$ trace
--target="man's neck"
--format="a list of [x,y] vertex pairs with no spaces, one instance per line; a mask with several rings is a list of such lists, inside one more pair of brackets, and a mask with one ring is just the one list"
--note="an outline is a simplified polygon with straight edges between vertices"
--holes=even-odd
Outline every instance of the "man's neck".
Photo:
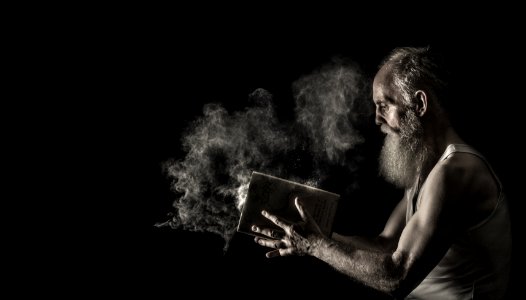
[[438,160],[440,156],[444,153],[447,147],[451,144],[461,144],[465,143],[451,126],[448,126],[437,130],[433,130],[432,135],[428,135],[427,145],[432,148],[432,152],[437,154],[439,156],[432,158]]
[[423,182],[436,164],[441,156],[445,151],[447,147],[451,144],[461,144],[465,143],[451,126],[441,127],[442,128],[433,127],[428,129],[426,136],[426,145],[428,148],[428,157],[424,160],[417,173],[417,175],[421,182]]

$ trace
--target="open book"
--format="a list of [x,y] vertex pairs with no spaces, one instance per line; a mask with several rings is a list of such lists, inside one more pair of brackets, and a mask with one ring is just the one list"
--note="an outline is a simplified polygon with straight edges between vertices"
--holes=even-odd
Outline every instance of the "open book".
[[236,231],[256,236],[262,235],[251,230],[252,225],[256,225],[262,228],[268,228],[281,229],[262,215],[260,211],[265,210],[282,218],[288,221],[295,222],[301,221],[301,218],[293,201],[297,196],[303,206],[312,216],[324,234],[330,236],[339,198],[339,195],[330,192],[306,185],[272,176],[257,172],[253,172],[250,181],[246,200],[242,210],[237,230]]

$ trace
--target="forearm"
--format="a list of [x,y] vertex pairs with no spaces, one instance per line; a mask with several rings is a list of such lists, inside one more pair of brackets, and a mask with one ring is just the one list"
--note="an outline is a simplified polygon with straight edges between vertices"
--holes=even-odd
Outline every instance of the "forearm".
[[334,232],[331,237],[334,240],[345,245],[351,245],[356,248],[365,250],[369,250],[377,252],[385,252],[393,248],[392,242],[381,236],[374,237],[352,236],[347,236],[341,235],[335,232]]
[[[402,266],[402,259],[397,255],[393,255],[393,252],[380,251],[381,247],[374,243],[361,243],[367,240],[354,239],[359,245],[355,245],[352,238],[348,239],[346,244],[333,240],[325,238],[320,238],[313,249],[311,254],[330,265],[338,271],[363,284],[391,295],[397,293],[401,282],[405,276],[404,268]],[[371,246],[373,250],[369,249],[363,246]]]

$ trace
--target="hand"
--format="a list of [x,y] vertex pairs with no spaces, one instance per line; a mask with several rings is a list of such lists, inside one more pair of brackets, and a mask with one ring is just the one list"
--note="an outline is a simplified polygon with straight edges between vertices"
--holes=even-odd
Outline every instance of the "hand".
[[295,205],[302,219],[302,222],[294,223],[287,221],[265,211],[261,211],[264,216],[282,229],[282,231],[266,228],[260,228],[256,226],[252,226],[252,230],[270,238],[264,238],[256,237],[255,240],[260,245],[275,249],[265,254],[269,258],[279,256],[312,254],[313,249],[319,242],[323,236],[323,233],[308,211],[304,209],[296,196]]

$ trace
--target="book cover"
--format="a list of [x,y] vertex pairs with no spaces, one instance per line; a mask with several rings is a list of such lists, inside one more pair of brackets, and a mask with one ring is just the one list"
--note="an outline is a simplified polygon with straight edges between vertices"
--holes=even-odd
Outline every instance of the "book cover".
[[337,194],[296,182],[276,177],[258,172],[253,172],[251,178],[245,203],[243,207],[238,226],[236,231],[256,236],[263,236],[251,230],[252,225],[256,225],[262,228],[268,228],[281,229],[262,215],[260,211],[265,210],[286,220],[292,222],[300,222],[301,218],[294,203],[294,199],[298,197],[303,206],[312,216],[324,234],[330,236],[337,207],[340,196]]

